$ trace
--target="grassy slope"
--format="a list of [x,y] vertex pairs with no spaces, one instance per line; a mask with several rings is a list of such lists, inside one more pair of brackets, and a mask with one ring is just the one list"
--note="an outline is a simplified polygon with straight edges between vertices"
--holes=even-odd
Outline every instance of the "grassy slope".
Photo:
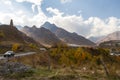
[[[60,63],[58,59],[58,62],[54,57],[53,59],[52,55],[47,55],[51,53],[47,52],[39,52],[39,54],[31,55],[15,59],[14,59],[10,61],[20,62],[24,63],[24,64],[32,66],[34,69],[34,71],[33,76],[25,77],[20,77],[20,80],[27,80],[25,79],[34,80],[45,80],[43,79],[50,80],[80,80],[78,79],[87,80],[119,80],[120,76],[119,73],[120,75],[120,70],[119,66],[120,62],[119,63],[120,57],[104,55],[99,51],[103,51],[101,49],[99,50],[100,49],[95,49],[95,51],[100,53],[100,54],[95,56],[90,59],[92,60],[87,60],[85,63],[84,59],[82,63],[81,61],[81,64],[77,65],[79,64],[73,64],[73,63],[70,65],[64,65],[68,63],[64,62]],[[110,74],[109,78],[107,77],[103,66],[98,60],[99,60],[98,57],[101,56],[102,56],[104,61],[105,61],[107,67],[109,71],[109,76]],[[91,52],[89,48],[85,48],[84,47],[85,51]],[[49,70],[48,71],[49,63],[51,64],[51,69]],[[79,51],[81,52],[83,49],[83,48]],[[59,49],[60,53],[62,50]],[[72,60],[70,59],[69,59],[70,61]],[[73,48],[72,50],[74,50]],[[69,51],[68,49],[67,51]],[[76,49],[75,50],[76,52]],[[66,53],[67,55],[67,52]]]

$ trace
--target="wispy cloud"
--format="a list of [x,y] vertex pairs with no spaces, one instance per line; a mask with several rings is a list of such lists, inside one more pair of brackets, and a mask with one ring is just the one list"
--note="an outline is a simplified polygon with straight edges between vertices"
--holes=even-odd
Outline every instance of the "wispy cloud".
[[36,6],[38,7],[38,11],[39,10],[41,9],[39,8],[41,5],[43,0],[15,0],[18,2],[27,2],[32,3],[32,6],[31,7],[34,13],[34,11]]
[[41,4],[43,0],[15,0],[18,2],[28,2],[32,3],[36,5],[41,5]]
[[72,0],[59,0],[62,2],[60,3],[65,3],[72,2]]
[[52,15],[56,15],[59,16],[57,15],[61,16],[65,13],[59,11],[58,9],[54,9],[50,7],[46,9],[48,12],[54,14]]

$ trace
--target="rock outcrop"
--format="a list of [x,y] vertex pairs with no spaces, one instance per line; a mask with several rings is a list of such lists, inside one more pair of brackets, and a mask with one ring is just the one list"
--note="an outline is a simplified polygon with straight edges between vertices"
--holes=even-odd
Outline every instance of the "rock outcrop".
[[22,73],[26,72],[30,70],[32,70],[32,68],[21,63],[15,62],[17,63],[11,62],[8,62],[0,64],[0,75],[4,75],[16,73]]

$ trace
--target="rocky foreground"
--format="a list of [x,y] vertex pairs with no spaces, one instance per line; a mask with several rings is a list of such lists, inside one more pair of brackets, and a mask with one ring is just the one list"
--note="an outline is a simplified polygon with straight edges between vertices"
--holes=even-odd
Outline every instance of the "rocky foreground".
[[[12,78],[16,78],[23,77],[27,75],[27,76],[31,76],[32,74],[32,68],[21,63],[17,62],[7,62],[5,63],[1,63],[0,66],[0,77],[3,77],[0,79],[4,78],[9,78],[9,79]],[[3,79],[3,80],[4,80],[5,79]],[[7,80],[7,79],[6,79],[6,80]]]

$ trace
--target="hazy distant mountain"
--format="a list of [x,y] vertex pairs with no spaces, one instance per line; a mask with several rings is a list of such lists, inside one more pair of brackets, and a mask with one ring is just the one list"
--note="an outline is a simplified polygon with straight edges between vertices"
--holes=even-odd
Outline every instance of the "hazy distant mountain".
[[0,25],[0,45],[11,45],[17,43],[21,44],[22,45],[29,45],[31,43],[39,46],[43,46],[39,44],[31,38],[27,36],[23,33],[18,30],[15,26],[12,25],[14,24],[9,24],[11,25]]
[[115,40],[120,40],[120,31],[115,31],[117,32],[114,32],[108,35],[102,39],[97,42],[98,44],[102,42],[110,41]]
[[90,40],[95,43],[99,42],[97,41],[103,38],[105,36],[99,36],[97,37],[93,37],[87,38]]
[[50,22],[46,22],[40,27],[43,27],[50,30],[51,32],[55,33],[55,35],[63,41],[69,44],[73,44],[82,45],[94,45],[94,43],[87,39],[82,36],[81,36],[76,33],[71,33],[63,29],[58,27],[54,24],[48,23]]
[[61,43],[61,39],[60,41],[59,38],[53,33],[47,29],[42,27],[41,28],[37,28],[34,26],[30,28],[30,27],[25,26],[21,31],[23,32],[37,41],[45,46],[49,46],[49,47],[58,43]]
[[22,27],[23,26],[19,25],[14,26],[19,30],[23,29],[22,28]]

